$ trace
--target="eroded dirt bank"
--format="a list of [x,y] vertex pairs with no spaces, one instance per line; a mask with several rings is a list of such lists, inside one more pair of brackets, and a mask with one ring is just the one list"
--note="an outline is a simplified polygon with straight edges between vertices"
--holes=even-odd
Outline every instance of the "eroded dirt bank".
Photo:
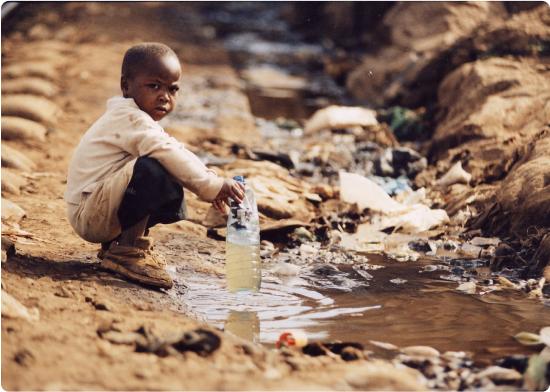
[[[338,168],[359,166],[351,157],[334,148],[333,136],[321,133],[305,135],[312,156],[301,156],[301,163],[315,162],[316,167],[301,165],[310,178],[290,175],[284,164],[259,159],[274,148],[261,139],[262,125],[252,115],[245,88],[212,26],[204,25],[194,4],[72,4],[22,6],[2,33],[2,86],[3,100],[2,149],[2,238],[15,241],[16,255],[9,251],[2,263],[3,304],[7,293],[26,307],[22,314],[2,318],[2,386],[6,389],[156,389],[186,389],[409,390],[432,388],[454,389],[470,387],[532,387],[538,384],[524,384],[525,356],[501,368],[488,368],[489,363],[475,365],[461,353],[439,353],[423,347],[401,353],[406,356],[395,362],[379,360],[353,345],[339,347],[310,347],[309,356],[293,349],[274,350],[224,333],[185,315],[188,309],[180,294],[186,291],[185,281],[179,279],[170,293],[148,290],[98,270],[95,254],[98,248],[79,239],[66,222],[62,197],[68,161],[82,133],[103,112],[106,99],[119,93],[120,60],[126,48],[139,41],[163,41],[175,49],[184,64],[180,108],[164,126],[227,175],[245,174],[258,191],[264,235],[275,240],[300,227],[291,239],[302,255],[316,250],[299,237],[314,234],[335,246],[366,220],[362,212],[341,204],[335,184]],[[445,172],[458,158],[470,157],[459,141],[494,143],[491,137],[477,139],[470,134],[494,123],[496,114],[483,117],[492,108],[484,96],[503,91],[510,93],[502,99],[514,100],[537,93],[537,112],[543,111],[547,68],[543,63],[528,59],[487,59],[463,65],[446,77],[438,93],[439,117],[431,149],[434,156],[453,147],[439,166],[430,166],[419,181],[431,182]],[[175,270],[223,276],[223,243],[206,235],[221,238],[224,234],[207,216],[208,206],[188,193],[189,221],[155,230],[154,235]],[[522,136],[504,135],[506,159],[501,159],[498,151],[488,155],[491,162],[478,170],[476,158],[463,162],[480,188],[457,184],[437,200],[452,216],[468,205],[479,206],[472,194],[494,195],[498,184],[487,183],[486,178],[503,179],[502,169],[523,165],[525,170],[548,157],[548,150],[534,144],[517,158],[515,149],[507,148],[533,138],[548,139],[546,131],[536,132],[549,117],[536,116]],[[486,106],[482,114],[472,113],[462,127],[453,116],[451,99],[444,94],[469,78],[472,88],[463,99],[465,107],[477,99]],[[269,99],[282,96],[281,83],[292,90],[301,80],[252,72],[243,73]],[[351,145],[374,142],[386,148],[398,145],[388,128],[378,125],[371,134],[357,130]],[[526,178],[520,173],[505,180],[520,196],[507,198],[497,192],[494,209],[511,208],[525,190],[521,183]],[[45,97],[57,106],[51,108],[48,101],[36,101],[30,114],[21,103],[4,97],[22,94]],[[537,279],[516,292],[533,292],[533,301],[542,301],[544,283]],[[306,47],[295,56],[318,68],[316,48]],[[7,117],[33,117],[43,128],[4,122]],[[514,79],[505,83],[492,79],[493,69],[505,69]],[[548,186],[544,181],[535,187],[543,204]],[[510,252],[503,254],[502,264],[515,265]],[[539,204],[520,203],[528,211],[538,211]],[[484,77],[489,79],[486,88],[474,88]],[[544,237],[538,233],[530,258]],[[530,212],[532,217],[543,219],[538,227],[548,227],[540,214]],[[545,265],[541,260],[534,275],[538,278]],[[505,10],[486,9],[479,17]],[[293,130],[297,123],[288,121],[281,126]],[[21,139],[19,129],[34,130]],[[312,107],[326,106],[326,101],[316,100]],[[339,140],[346,149],[349,143],[344,134]],[[326,229],[343,226],[342,234]],[[483,30],[489,36],[502,27]],[[336,104],[338,90],[328,97]],[[471,33],[481,20],[465,29]],[[258,46],[257,56],[268,55]],[[9,206],[11,200],[25,211]],[[498,219],[498,212],[483,219]],[[453,127],[453,138],[444,132]],[[241,158],[229,163],[219,159]],[[28,82],[29,76],[44,82]],[[427,62],[438,57],[430,52]],[[398,18],[396,10],[388,18]]]

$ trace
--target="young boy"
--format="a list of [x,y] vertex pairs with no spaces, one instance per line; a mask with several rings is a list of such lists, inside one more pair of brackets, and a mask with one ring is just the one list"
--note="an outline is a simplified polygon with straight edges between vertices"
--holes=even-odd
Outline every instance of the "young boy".
[[145,43],[131,47],[125,54],[122,65],[121,86],[123,97],[113,97],[107,101],[107,110],[84,135],[74,153],[69,168],[65,197],[69,221],[76,232],[86,241],[103,244],[98,256],[102,261],[102,267],[120,274],[129,279],[152,286],[170,288],[173,284],[161,256],[152,250],[152,239],[144,235],[149,228],[159,223],[171,223],[185,218],[184,185],[204,200],[211,201],[218,210],[223,210],[229,196],[240,203],[244,194],[242,185],[233,180],[220,178],[179,142],[167,134],[157,122],[174,109],[178,93],[181,68],[176,54],[167,46],[159,43]]

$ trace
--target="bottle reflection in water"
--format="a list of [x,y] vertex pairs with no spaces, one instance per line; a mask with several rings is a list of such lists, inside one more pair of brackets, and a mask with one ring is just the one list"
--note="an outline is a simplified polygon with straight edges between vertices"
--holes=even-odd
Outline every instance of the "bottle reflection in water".
[[228,331],[244,339],[255,343],[259,343],[260,324],[258,316],[256,312],[238,311],[231,310],[224,326],[225,331]]
[[[231,199],[230,204],[230,212],[227,224],[226,253],[226,272],[227,284],[229,291],[233,292],[246,291],[259,291],[261,283],[260,235],[259,218],[256,203],[252,189],[245,185],[245,198],[239,205]],[[235,176],[235,180],[245,184],[243,176]]]

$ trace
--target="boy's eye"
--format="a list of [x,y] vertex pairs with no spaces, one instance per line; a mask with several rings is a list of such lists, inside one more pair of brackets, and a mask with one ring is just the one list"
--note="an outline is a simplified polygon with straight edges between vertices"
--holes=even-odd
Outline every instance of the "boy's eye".
[[149,84],[146,86],[155,90],[158,90],[160,87],[160,85],[155,83],[150,83],[152,84]]
[[177,86],[171,86],[170,89],[170,93],[173,94],[177,93],[179,91],[179,87]]

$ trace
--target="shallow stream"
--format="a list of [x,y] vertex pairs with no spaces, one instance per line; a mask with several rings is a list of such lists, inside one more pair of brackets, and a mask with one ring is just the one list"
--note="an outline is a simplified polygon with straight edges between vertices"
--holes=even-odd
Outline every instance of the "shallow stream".
[[[550,325],[550,311],[537,300],[528,299],[524,293],[508,290],[479,295],[469,295],[456,290],[457,283],[439,278],[441,271],[422,272],[426,262],[398,263],[374,256],[374,265],[385,266],[368,272],[373,276],[364,287],[360,283],[353,289],[321,289],[305,276],[279,278],[264,270],[262,287],[260,293],[228,293],[224,279],[203,274],[185,273],[179,277],[189,286],[182,299],[199,318],[211,324],[251,341],[273,345],[282,332],[289,329],[303,329],[311,341],[343,341],[363,343],[382,357],[385,352],[369,346],[369,340],[388,342],[402,347],[412,345],[430,345],[441,351],[470,351],[476,360],[490,360],[517,353],[528,354],[532,351],[514,340],[512,336],[521,331],[537,332],[541,327]],[[407,280],[394,283],[396,278]]]

